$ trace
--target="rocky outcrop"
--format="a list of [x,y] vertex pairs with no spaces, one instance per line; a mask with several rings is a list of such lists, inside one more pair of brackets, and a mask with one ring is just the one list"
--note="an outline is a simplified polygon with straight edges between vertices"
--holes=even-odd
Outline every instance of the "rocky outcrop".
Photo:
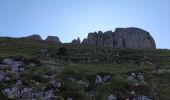
[[117,28],[114,32],[110,31],[107,31],[103,33],[102,31],[91,33],[89,33],[87,39],[84,39],[82,43],[82,44],[87,45],[99,46],[104,47],[122,48],[141,49],[152,49],[156,48],[156,45],[154,40],[151,35],[147,31],[137,28]]
[[80,44],[81,42],[79,37],[76,39],[72,40],[72,42],[70,43],[75,44]]
[[27,37],[26,38],[34,40],[42,40],[41,36],[37,34],[33,34],[35,35],[31,35]]
[[46,41],[56,42],[57,43],[61,43],[60,39],[56,36],[48,36],[46,39]]

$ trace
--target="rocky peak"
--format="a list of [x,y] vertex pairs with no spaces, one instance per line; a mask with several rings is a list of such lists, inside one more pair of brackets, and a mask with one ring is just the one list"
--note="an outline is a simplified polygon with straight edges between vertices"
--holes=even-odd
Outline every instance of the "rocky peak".
[[31,35],[27,37],[26,38],[34,40],[42,40],[41,36],[37,34],[33,34],[35,35]]
[[57,42],[57,43],[61,43],[60,39],[56,36],[48,36],[46,39],[46,41]]
[[87,39],[84,39],[82,43],[82,44],[86,45],[90,45],[106,47],[120,48],[124,48],[139,49],[151,49],[156,48],[156,45],[154,40],[150,34],[146,31],[138,28],[133,28],[133,27],[131,28],[116,28],[114,32],[110,31],[107,31],[103,33],[102,31],[91,33],[89,33]]
[[80,44],[81,42],[79,37],[76,39],[72,40],[72,42],[70,43],[75,44]]

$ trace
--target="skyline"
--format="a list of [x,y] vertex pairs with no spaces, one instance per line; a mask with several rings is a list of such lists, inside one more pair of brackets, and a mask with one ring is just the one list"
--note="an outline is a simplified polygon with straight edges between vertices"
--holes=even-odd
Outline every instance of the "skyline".
[[87,36],[89,32],[100,31],[98,30],[105,31],[112,30],[113,32],[116,28],[123,27],[121,28],[131,27],[135,27],[140,28],[149,32],[154,39],[158,48],[170,48],[169,30],[170,16],[170,11],[169,7],[170,5],[170,1],[166,0],[156,0],[158,1],[152,0],[149,1],[145,0],[138,1],[132,0],[96,0],[69,0],[71,1],[65,0],[48,0],[50,1],[42,0],[12,0],[14,1],[8,0],[1,0],[0,3],[0,36],[19,37],[28,36],[33,34],[37,34],[41,35],[43,39],[50,35],[54,36],[58,36],[62,42],[70,42],[79,36],[81,40]]

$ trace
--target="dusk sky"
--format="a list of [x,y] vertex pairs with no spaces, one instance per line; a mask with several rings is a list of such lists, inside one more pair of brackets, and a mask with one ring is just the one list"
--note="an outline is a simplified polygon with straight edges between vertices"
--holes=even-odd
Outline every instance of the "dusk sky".
[[170,48],[170,0],[0,0],[0,36],[20,37],[35,34],[40,34],[44,40],[48,35],[58,36],[62,42],[70,42],[74,39],[78,37],[82,39],[87,37],[88,33],[100,30],[103,31],[111,30],[113,31],[118,27],[137,27],[143,29],[147,31],[152,35],[156,42],[158,48]]

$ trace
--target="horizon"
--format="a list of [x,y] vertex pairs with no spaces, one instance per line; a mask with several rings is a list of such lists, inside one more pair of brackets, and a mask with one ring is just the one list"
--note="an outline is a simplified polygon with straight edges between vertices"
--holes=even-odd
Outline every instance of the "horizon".
[[83,1],[75,0],[70,1],[64,0],[52,0],[48,1],[44,0],[26,0],[28,1],[17,0],[13,1],[9,0],[0,0],[0,14],[1,12],[0,21],[0,37],[4,36],[7,37],[21,37],[28,36],[34,34],[39,34],[44,40],[48,36],[55,36],[59,37],[62,42],[65,43],[71,42],[73,39],[77,39],[77,37],[80,37],[81,41],[86,38],[89,32],[102,31],[106,31],[110,30],[113,31],[117,28],[136,27],[148,31],[154,39],[156,43],[157,48],[168,49],[170,48],[169,30],[170,16],[170,11],[169,7],[170,1],[166,0],[156,0],[158,1],[150,0],[151,1],[144,0],[140,1],[130,0],[105,0],[107,1],[100,0],[96,0],[92,1],[88,0],[81,0]]

